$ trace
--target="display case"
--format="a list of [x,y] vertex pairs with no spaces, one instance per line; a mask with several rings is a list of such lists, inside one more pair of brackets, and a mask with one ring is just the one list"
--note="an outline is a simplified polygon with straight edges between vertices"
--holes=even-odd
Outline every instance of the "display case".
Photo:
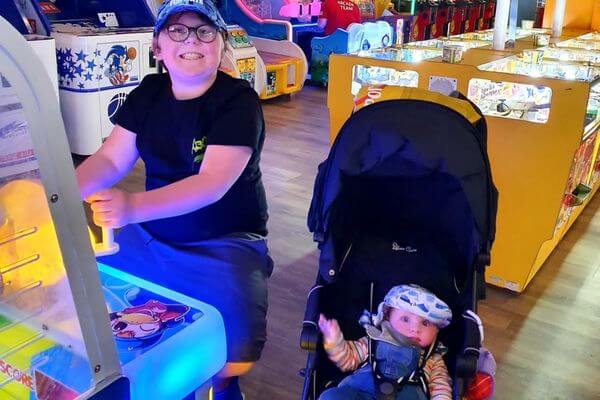
[[[362,87],[373,85],[387,85],[413,87],[417,87],[419,80],[419,74],[414,70],[410,68],[404,69],[392,68],[379,66],[359,65],[355,65],[352,71],[351,90],[352,95],[356,96]],[[441,56],[441,49],[433,48],[422,48],[406,47],[404,48],[389,48],[361,51],[355,54],[357,57],[370,58],[408,63],[416,63],[431,58]]]
[[[598,114],[600,83],[598,66],[592,62],[596,54],[544,48],[515,53],[478,48],[466,51],[461,63],[444,63],[439,56],[412,63],[395,57],[385,57],[372,53],[332,56],[331,67],[337,73],[331,77],[327,102],[330,113],[330,141],[334,138],[360,98],[356,98],[358,71],[399,71],[371,75],[371,80],[363,80],[375,93],[378,85],[389,84],[402,72],[406,77],[408,70],[416,78],[401,80],[405,85],[416,82],[418,88],[447,93],[456,90],[468,96],[485,113],[488,129],[488,151],[494,180],[500,194],[497,221],[497,233],[486,278],[489,283],[519,292],[526,287],[599,186],[598,135]],[[411,115],[398,116],[399,123]],[[560,60],[566,54],[575,60]]]
[[226,354],[224,326],[220,314],[211,306],[161,287],[159,282],[148,282],[121,271],[119,266],[106,266],[96,262],[87,229],[85,217],[56,96],[39,60],[23,39],[4,19],[0,17],[0,399],[47,400],[95,399],[174,399],[184,397],[203,385],[224,366]]

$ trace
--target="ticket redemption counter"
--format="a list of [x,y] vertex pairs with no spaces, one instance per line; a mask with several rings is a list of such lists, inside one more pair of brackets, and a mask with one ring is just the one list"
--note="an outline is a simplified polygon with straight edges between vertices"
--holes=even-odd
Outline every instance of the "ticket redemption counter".
[[[226,353],[224,327],[220,314],[211,306],[121,272],[118,267],[97,264],[92,250],[57,101],[49,80],[40,78],[45,70],[21,35],[0,17],[0,188],[0,398],[8,400],[134,399],[145,400],[180,399],[202,386],[224,365]],[[3,155],[15,149],[30,155],[18,163],[11,162]]]
[[[489,50],[469,49],[460,64],[443,63],[438,56],[416,63],[392,57],[382,57],[382,52],[366,52],[361,55],[332,55],[331,67],[336,73],[330,77],[328,98],[331,126],[330,137],[331,141],[352,112],[355,100],[353,95],[366,85],[370,87],[369,96],[379,96],[377,85],[387,84],[418,87],[445,93],[458,90],[476,103],[486,116],[488,127],[488,149],[494,180],[500,194],[497,221],[497,232],[487,277],[489,283],[519,292],[524,289],[597,189],[600,164],[598,160],[598,99],[600,94],[599,69],[588,62],[571,62],[551,60],[542,63],[535,59],[537,53],[531,51],[506,58],[507,53]],[[411,116],[399,116],[399,123],[404,119]]]

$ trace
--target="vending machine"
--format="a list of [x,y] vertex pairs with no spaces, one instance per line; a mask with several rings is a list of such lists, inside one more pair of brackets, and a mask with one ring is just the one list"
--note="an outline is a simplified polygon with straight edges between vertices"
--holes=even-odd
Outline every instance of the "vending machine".
[[[99,264],[94,256],[57,99],[40,61],[21,35],[4,18],[0,18],[0,399],[31,400],[67,400],[82,399],[105,400],[147,400],[180,399],[207,385],[213,375],[223,368],[226,358],[225,333],[221,314],[211,306],[162,287],[159,282],[149,282],[123,272],[124,266]],[[16,151],[28,155],[17,164],[4,154]]]

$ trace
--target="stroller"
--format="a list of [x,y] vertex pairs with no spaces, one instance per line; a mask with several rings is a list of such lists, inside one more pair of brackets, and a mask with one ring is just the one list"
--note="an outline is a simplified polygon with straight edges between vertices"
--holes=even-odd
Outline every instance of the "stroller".
[[490,252],[494,237],[498,194],[492,181],[486,149],[487,134],[485,120],[476,106],[457,93],[452,97],[410,88],[383,87],[388,93],[379,97],[380,101],[356,111],[345,123],[335,141],[327,159],[319,166],[307,223],[320,250],[319,271],[315,284],[309,292],[301,337],[301,347],[309,352],[305,370],[302,399],[316,400],[324,389],[336,385],[345,375],[326,357],[317,323],[320,313],[337,320],[346,339],[355,340],[366,334],[357,321],[364,309],[372,313],[389,289],[395,285],[411,283],[428,288],[449,305],[454,315],[452,323],[440,332],[440,341],[450,349],[444,358],[453,382],[454,398],[460,398],[468,382],[475,374],[483,332],[478,318],[467,311],[476,309],[476,302],[485,296],[484,268],[490,263]]

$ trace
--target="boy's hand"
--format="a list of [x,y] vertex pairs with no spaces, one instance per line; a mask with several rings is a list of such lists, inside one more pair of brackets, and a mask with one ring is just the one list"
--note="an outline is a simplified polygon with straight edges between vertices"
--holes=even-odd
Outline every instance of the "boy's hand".
[[119,228],[133,222],[133,207],[132,194],[118,189],[112,188],[113,189],[102,190],[97,192],[86,198],[86,202],[90,203],[93,214],[93,220],[96,225],[107,228]]
[[323,335],[325,343],[333,343],[337,342],[340,338],[341,334],[341,330],[337,321],[337,320],[333,319],[329,320],[321,313],[319,317],[318,325]]

